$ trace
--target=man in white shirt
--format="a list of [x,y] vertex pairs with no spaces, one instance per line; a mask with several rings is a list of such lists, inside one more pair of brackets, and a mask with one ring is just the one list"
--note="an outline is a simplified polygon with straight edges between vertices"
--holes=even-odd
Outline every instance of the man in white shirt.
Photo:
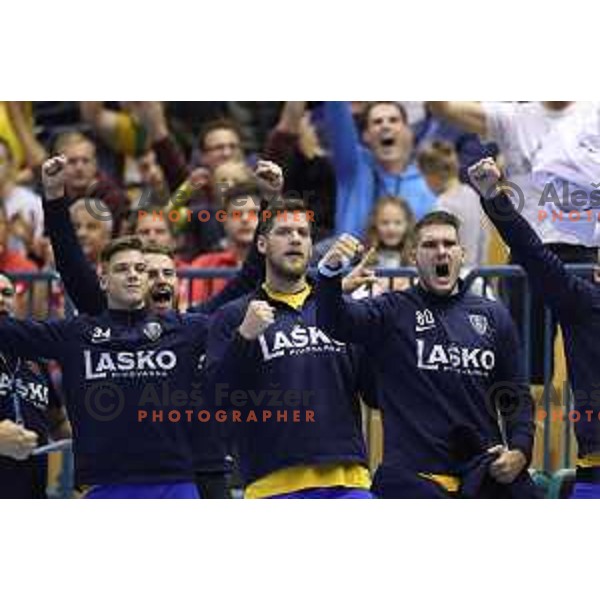
[[458,217],[461,223],[461,243],[465,250],[465,261],[464,265],[466,271],[483,266],[487,259],[489,235],[489,225],[480,205],[478,195],[471,186],[461,183],[459,176],[459,159],[452,144],[445,141],[434,141],[424,146],[417,155],[417,164],[428,186],[437,198],[435,210],[448,212]]
[[[522,213],[545,244],[580,245],[586,247],[597,247],[596,243],[589,234],[589,225],[581,220],[576,224],[550,214],[550,209],[559,209],[555,197],[544,190],[548,182],[531,176],[537,164],[554,151],[553,146],[573,140],[600,134],[600,104],[593,102],[543,101],[539,102],[432,102],[426,103],[433,114],[481,136],[497,143],[504,158],[506,178],[522,190],[524,198]],[[558,199],[562,200],[562,189],[557,189]],[[544,204],[546,205],[548,216],[544,216]]]
[[[597,245],[592,234],[595,224],[582,218],[573,223],[558,204],[562,199],[562,189],[556,189],[557,195],[548,194],[545,183],[556,183],[549,178],[548,182],[533,177],[534,170],[548,155],[560,149],[557,144],[573,143],[585,136],[597,136],[600,131],[600,105],[594,102],[550,101],[530,102],[428,102],[427,107],[436,116],[497,143],[504,159],[506,178],[515,185],[510,199],[519,204],[519,209],[547,247],[565,263],[595,263],[597,258]],[[531,311],[532,319],[531,339],[532,357],[532,379],[534,383],[543,383],[543,337],[544,324],[543,298],[532,295]],[[519,322],[523,314],[523,288],[520,282],[514,281],[507,286],[513,319]]]

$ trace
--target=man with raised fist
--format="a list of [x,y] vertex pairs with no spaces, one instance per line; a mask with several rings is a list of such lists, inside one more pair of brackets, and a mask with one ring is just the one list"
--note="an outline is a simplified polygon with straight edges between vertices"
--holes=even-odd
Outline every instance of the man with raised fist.
[[420,276],[418,284],[404,291],[385,294],[377,298],[357,302],[342,296],[341,273],[360,257],[364,248],[352,235],[342,235],[319,263],[320,276],[317,291],[317,325],[337,340],[363,345],[372,366],[377,402],[383,414],[384,440],[383,462],[374,479],[373,491],[377,497],[392,498],[499,497],[526,496],[535,492],[526,471],[531,455],[534,428],[531,398],[521,370],[522,360],[514,326],[506,310],[499,304],[468,292],[458,275],[464,260],[457,217],[443,212],[434,212],[423,218],[415,227],[416,245],[412,255]]
[[562,329],[570,383],[574,393],[576,418],[574,427],[578,445],[577,476],[572,498],[600,498],[600,415],[596,399],[597,379],[597,366],[600,359],[600,290],[597,283],[568,272],[559,258],[542,241],[528,222],[516,209],[506,193],[501,172],[493,159],[485,159],[470,167],[469,173],[473,187],[480,193],[483,208],[509,247],[515,259],[526,271],[532,286],[550,307]]
[[313,281],[306,275],[312,249],[311,230],[312,213],[298,200],[285,199],[261,213],[256,246],[266,261],[266,280],[258,291],[229,304],[215,314],[209,335],[207,369],[210,399],[217,409],[230,409],[233,433],[238,441],[246,498],[370,498],[370,484],[358,397],[361,382],[360,359],[356,348],[333,339],[316,326],[316,304]]
[[[586,190],[574,181],[557,181],[548,171],[547,167],[561,165],[569,173],[579,172],[587,158],[597,161],[597,133],[600,128],[600,105],[594,101],[471,102],[453,101],[431,101],[426,103],[428,109],[434,116],[497,144],[503,159],[510,184],[504,191],[519,207],[520,212],[548,250],[565,263],[588,263],[596,259],[598,241],[593,239],[595,219],[589,220],[581,210],[575,212],[572,219],[562,212],[564,207],[577,203],[577,196],[581,194],[589,200],[591,189]],[[546,335],[543,308],[546,299],[535,291],[529,295],[530,323],[530,376],[533,384],[543,385],[545,380],[545,362],[544,351]],[[527,296],[522,281],[513,279],[505,282],[509,309],[520,330]],[[550,330],[552,342],[556,332],[556,324],[553,320]],[[597,180],[586,175],[586,184]],[[553,372],[554,354],[550,358],[550,368]],[[597,165],[591,170],[597,172]]]
[[[148,291],[148,268],[142,242],[137,238],[122,238],[113,241],[104,249],[101,259],[100,288],[106,295],[107,310],[92,316],[85,315],[64,321],[18,321],[10,317],[0,321],[0,352],[10,352],[30,361],[40,357],[57,360],[62,368],[68,410],[73,429],[76,483],[92,486],[87,498],[197,498],[189,433],[184,422],[170,422],[163,418],[142,418],[139,401],[145,389],[191,389],[200,356],[204,353],[208,319],[206,315],[180,315],[172,311],[161,315],[152,314],[144,307]],[[64,157],[55,157],[43,163],[42,178],[46,198],[56,198],[61,191],[65,161]]]
[[[51,175],[47,174],[45,204],[46,222],[56,258],[56,264],[69,295],[80,313],[90,315],[100,315],[106,310],[107,300],[106,294],[100,287],[97,274],[86,261],[75,235],[66,207],[63,170],[57,169]],[[202,498],[228,498],[228,477],[231,463],[227,460],[226,435],[223,431],[225,425],[213,420],[201,425],[195,423],[191,430],[195,477]],[[147,244],[143,247],[149,282],[145,305],[153,314],[164,315],[179,309],[179,292],[181,280],[178,276],[174,257],[168,248]],[[259,283],[264,269],[262,259],[253,244],[239,274],[227,284],[223,290],[206,302],[189,308],[189,312],[199,312],[208,315],[224,304],[253,290]],[[269,187],[269,192],[276,193],[283,185],[283,173],[277,165],[268,161],[259,161],[254,176]],[[259,207],[261,198],[257,197],[245,199]],[[201,364],[197,373],[198,380],[202,377]]]

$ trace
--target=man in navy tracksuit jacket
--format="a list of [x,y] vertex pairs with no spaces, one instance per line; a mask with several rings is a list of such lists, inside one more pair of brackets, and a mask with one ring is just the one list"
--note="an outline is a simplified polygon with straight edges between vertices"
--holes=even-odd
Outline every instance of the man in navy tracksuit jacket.
[[305,276],[312,246],[310,224],[306,210],[298,201],[286,201],[277,208],[290,214],[284,218],[273,218],[259,224],[258,249],[266,257],[266,281],[258,292],[230,303],[216,313],[211,324],[207,354],[208,395],[214,404],[214,410],[228,410],[234,432],[240,446],[241,469],[244,480],[246,498],[368,498],[370,483],[358,396],[360,385],[360,363],[357,349],[327,335],[316,326],[316,304],[313,282]]
[[[54,439],[69,437],[70,433],[62,403],[50,379],[47,368],[44,364],[15,357],[12,353],[1,353],[0,358],[0,499],[42,498],[46,496],[47,463],[46,456],[31,456],[31,452],[38,446],[44,446],[48,441],[49,434]],[[15,287],[8,277],[0,273],[0,321],[13,315],[14,309]]]
[[[54,251],[57,268],[60,273],[68,294],[81,314],[98,315],[106,309],[106,296],[99,286],[97,275],[88,263],[78,242],[68,212],[67,204],[62,197],[53,197],[44,202],[46,224]],[[211,419],[208,423],[193,424],[192,437],[196,478],[202,498],[228,498],[227,482],[230,466],[227,456],[225,425]],[[149,287],[147,305],[154,313],[161,314],[177,308],[177,296],[178,282],[173,256],[160,247],[146,247],[146,258],[148,263]],[[208,315],[224,304],[253,290],[262,278],[264,268],[262,259],[253,245],[240,273],[217,295],[201,305],[190,307],[188,313],[202,313]],[[256,175],[267,184],[267,177],[274,178],[274,187],[282,184],[276,179],[281,176],[276,165],[262,161]],[[202,373],[202,363],[199,363],[198,381]]]
[[598,384],[598,365],[600,361],[600,288],[597,284],[567,272],[560,260],[544,246],[529,224],[517,211],[508,197],[497,187],[502,175],[492,159],[485,159],[472,166],[469,172],[474,186],[481,194],[483,208],[509,246],[517,262],[523,266],[533,287],[537,289],[551,308],[562,328],[569,376],[575,402],[574,427],[578,445],[578,456],[576,482],[573,493],[573,498],[600,498],[600,420]]
[[389,293],[372,300],[357,302],[343,297],[340,276],[344,266],[361,252],[360,243],[350,235],[343,235],[321,261],[317,301],[317,324],[338,340],[363,344],[373,367],[377,401],[383,414],[384,440],[384,459],[374,479],[374,493],[381,497],[445,497],[458,494],[471,497],[535,497],[535,491],[526,471],[531,456],[534,428],[532,400],[522,370],[522,357],[514,326],[507,311],[500,304],[469,293],[457,278],[465,254],[459,244],[459,224],[453,215],[439,212],[428,215],[417,225],[415,258],[419,274],[419,284],[405,291]]
[[83,316],[64,321],[52,320],[45,321],[4,319],[0,324],[0,352],[10,352],[24,359],[46,358],[57,360],[62,368],[67,407],[73,430],[76,484],[93,486],[87,497],[197,498],[189,440],[185,427],[162,418],[154,418],[150,410],[142,418],[139,401],[146,389],[187,390],[191,388],[199,356],[206,342],[207,317],[203,315],[182,316],[172,313],[161,317],[150,314],[143,306],[147,285],[147,276],[142,243],[136,238],[125,238],[111,243],[103,256],[103,286],[107,292],[108,310],[97,316]]

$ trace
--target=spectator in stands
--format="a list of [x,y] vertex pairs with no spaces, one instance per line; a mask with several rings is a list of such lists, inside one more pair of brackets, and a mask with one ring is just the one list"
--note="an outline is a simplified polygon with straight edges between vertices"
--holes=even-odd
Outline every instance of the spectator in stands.
[[[431,101],[426,104],[433,115],[497,143],[505,163],[506,178],[521,189],[524,201],[520,211],[548,249],[566,263],[594,263],[597,259],[597,247],[579,238],[575,230],[580,227],[583,232],[591,225],[584,218],[575,223],[564,220],[570,231],[562,230],[560,223],[549,218],[540,220],[539,214],[544,193],[544,186],[535,185],[532,175],[537,162],[541,156],[553,150],[552,146],[574,140],[586,135],[597,136],[600,129],[598,104],[593,102],[550,101],[532,102],[447,102]],[[530,306],[531,314],[532,383],[544,384],[544,299],[533,289]],[[524,310],[523,301],[525,295],[522,281],[513,281],[506,288],[513,318],[520,324]]]
[[251,182],[253,178],[252,170],[245,162],[238,160],[230,160],[217,166],[214,170],[211,184],[213,189],[212,195],[219,200],[219,205],[222,206],[224,196],[228,189],[241,185],[247,184]]
[[198,140],[198,145],[201,155],[202,165],[212,171],[221,164],[233,160],[243,161],[243,156],[240,131],[235,122],[227,119],[220,119],[206,124],[201,131]]
[[[99,262],[101,253],[110,240],[113,229],[113,223],[111,219],[105,215],[110,215],[110,211],[106,205],[101,201],[95,201],[94,206],[95,210],[92,212],[86,199],[80,199],[70,206],[70,216],[79,242],[87,259],[96,266]],[[103,218],[98,218],[97,209]]]
[[363,235],[369,215],[376,200],[383,196],[401,196],[407,200],[417,219],[423,216],[432,209],[435,199],[412,160],[413,144],[413,135],[407,123],[404,109],[400,103],[389,101],[379,101],[368,104],[363,116],[362,142],[353,120],[349,102],[326,102],[324,108],[324,127],[330,145],[332,162],[336,173],[337,188],[336,211],[336,232]]
[[17,168],[11,147],[5,139],[0,137],[0,204],[3,205],[8,219],[11,223],[12,232],[9,238],[9,248],[27,254],[34,243],[34,239],[43,237],[44,228],[41,198],[25,187],[16,184]]
[[[532,174],[540,157],[546,155],[553,145],[565,143],[570,139],[577,139],[586,134],[597,135],[600,124],[598,103],[591,102],[552,101],[530,102],[437,102],[427,102],[430,111],[436,116],[497,143],[504,159],[507,179],[519,186],[523,192],[525,200],[522,213],[541,238],[544,244],[568,262],[595,262],[595,246],[582,242],[575,232],[560,231],[560,222],[538,218],[544,186],[536,185]],[[580,225],[584,231],[587,227],[582,218]]]
[[374,269],[379,268],[393,269],[413,265],[410,254],[415,223],[415,218],[407,202],[402,198],[390,196],[384,196],[378,200],[369,218],[365,240],[365,246],[371,248],[368,252],[343,282],[344,292],[351,293],[358,299],[368,296],[376,296],[387,291],[399,291],[407,288],[410,284],[410,279],[405,277],[394,277],[376,278]]
[[56,153],[65,155],[67,162],[66,172],[68,197],[71,202],[84,198],[101,200],[109,210],[105,216],[111,215],[113,223],[113,233],[120,232],[122,221],[127,211],[129,204],[126,194],[110,179],[98,170],[96,159],[96,147],[92,140],[79,132],[68,132],[59,136],[54,144]]
[[464,265],[467,270],[483,266],[487,259],[489,235],[489,224],[481,208],[478,195],[471,186],[462,183],[459,179],[459,160],[453,145],[443,141],[435,141],[423,147],[416,157],[419,168],[432,192],[437,198],[435,209],[453,214],[458,217],[461,223],[461,242],[466,252]]
[[[9,221],[4,207],[0,204],[0,271],[8,274],[19,273],[32,273],[38,271],[37,265],[27,258],[20,252],[9,249]],[[17,294],[17,315],[22,318],[28,314],[27,292],[30,286],[26,283],[16,281],[15,286]],[[32,307],[32,311],[35,316],[43,316],[44,312],[44,305],[46,298],[40,286],[36,286],[32,293],[34,294]]]
[[131,233],[142,239],[145,244],[151,243],[166,247],[174,252],[176,243],[168,217],[163,210],[153,209],[144,209],[133,214],[133,225]]
[[[369,219],[367,230],[366,239],[370,247],[375,249],[372,265],[378,268],[396,268],[405,267],[411,264],[410,253],[415,222],[415,217],[409,205],[402,197],[384,196],[378,200]],[[403,290],[410,284],[408,278],[379,279],[379,285],[381,290]]]
[[[214,171],[218,166],[231,161],[243,162],[244,158],[241,146],[241,138],[235,123],[222,119],[205,124],[199,134],[198,145],[201,155],[201,165],[193,170],[189,167],[178,145],[171,134],[161,101],[138,102],[136,109],[140,122],[147,132],[149,142],[165,175],[171,193],[177,196],[179,204],[187,204],[193,211],[209,210],[214,213],[221,208],[214,194],[215,189],[213,177]],[[193,217],[186,231],[185,247],[188,251],[187,258],[191,259],[199,253],[212,250],[224,236],[223,228],[216,219],[212,218],[204,223]]]
[[157,205],[164,205],[167,201],[169,197],[169,190],[164,173],[157,161],[155,152],[152,150],[148,150],[138,158],[136,162],[139,175],[139,180],[142,193],[146,195],[146,199],[142,206]]
[[268,137],[263,154],[268,159],[282,166],[285,174],[285,193],[303,199],[308,207],[315,213],[315,222],[313,228],[313,237],[316,242],[332,235],[334,226],[335,192],[335,175],[331,162],[321,144],[311,120],[311,113],[306,110],[306,101],[289,101],[284,104],[278,123]]
[[34,263],[27,259],[22,252],[11,250],[9,246],[10,230],[10,224],[6,210],[2,204],[0,204],[0,271],[9,273],[21,271],[36,271],[37,269]]
[[[195,269],[210,268],[239,268],[244,261],[251,247],[258,222],[259,196],[260,190],[254,184],[245,184],[230,189],[225,193],[223,207],[226,214],[224,225],[226,236],[226,245],[225,250],[201,255],[190,263],[190,267]],[[222,290],[228,281],[221,279],[204,279],[194,281],[192,285],[191,297],[194,304],[203,302]]]

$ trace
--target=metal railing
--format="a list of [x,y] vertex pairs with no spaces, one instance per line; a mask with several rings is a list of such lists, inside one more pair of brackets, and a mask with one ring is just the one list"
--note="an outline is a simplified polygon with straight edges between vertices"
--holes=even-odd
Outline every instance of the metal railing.
[[[472,270],[464,279],[466,285],[471,288],[477,284],[479,294],[491,295],[502,301],[501,281],[511,281],[518,280],[522,282],[524,298],[521,320],[521,339],[523,346],[524,372],[529,380],[531,369],[530,359],[531,341],[529,334],[532,317],[530,307],[531,291],[525,271],[520,266],[506,265],[507,266],[484,267]],[[551,472],[551,420],[556,413],[551,405],[551,398],[553,374],[551,366],[554,347],[552,338],[549,334],[551,330],[551,310],[545,309],[544,385],[543,406],[545,411],[543,447],[543,467],[545,472]],[[15,282],[22,282],[28,285],[27,307],[30,312],[34,306],[33,292],[37,288],[32,284],[44,284],[49,299],[57,295],[51,289],[61,281],[57,272],[44,272],[42,273],[15,273],[10,275]],[[230,279],[236,275],[237,269],[218,269],[183,269],[178,272],[179,277],[191,283],[196,280],[219,279]],[[562,435],[564,442],[559,469],[572,467],[571,454],[574,442],[571,423],[565,417]],[[406,278],[411,282],[415,282],[418,274],[414,268],[407,267],[394,269],[380,269],[376,271],[377,276],[391,281],[395,278]],[[567,270],[578,275],[590,275],[595,265],[568,265]],[[569,392],[562,408],[566,417],[573,406],[573,395]],[[65,297],[64,308],[64,316],[69,317],[75,313],[71,302]],[[48,316],[58,316],[50,305],[48,305]],[[190,300],[192,291],[191,284],[188,288]],[[566,383],[564,387],[568,391]]]

